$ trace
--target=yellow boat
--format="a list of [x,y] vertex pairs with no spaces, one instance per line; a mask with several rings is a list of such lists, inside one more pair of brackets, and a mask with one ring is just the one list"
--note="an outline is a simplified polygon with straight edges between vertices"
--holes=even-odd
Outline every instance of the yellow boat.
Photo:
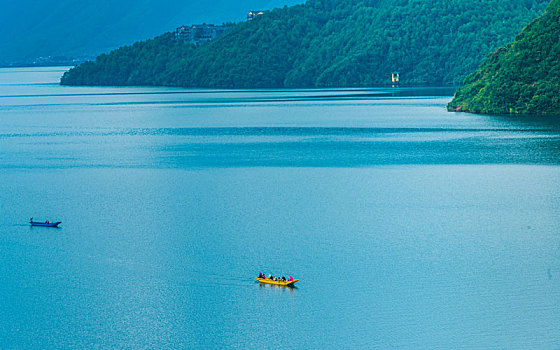
[[256,277],[254,278],[260,282],[258,283],[263,283],[277,285],[282,286],[293,287],[295,283],[296,282],[300,280],[294,280],[290,281],[286,280],[285,282],[281,280],[279,281],[275,281],[270,279],[264,278],[260,278]]

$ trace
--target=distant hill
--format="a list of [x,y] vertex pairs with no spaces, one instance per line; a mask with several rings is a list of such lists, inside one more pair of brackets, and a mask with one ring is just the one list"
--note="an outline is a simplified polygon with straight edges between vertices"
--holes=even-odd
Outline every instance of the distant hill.
[[545,13],[527,26],[523,30],[512,43],[497,50],[485,61],[480,68],[466,78],[464,84],[456,93],[453,100],[448,106],[449,110],[491,114],[549,114],[560,115],[560,0],[553,0]]
[[41,56],[94,57],[102,53],[139,40],[144,40],[173,29],[179,25],[204,22],[220,24],[224,22],[244,20],[248,11],[269,9],[301,3],[305,0],[244,0],[240,1],[218,0],[209,1],[195,0],[77,0],[13,0],[2,2],[0,13],[0,65],[15,62],[26,62],[34,60]]
[[118,50],[75,68],[65,74],[61,84],[78,85],[162,85],[192,87],[215,87],[238,88],[279,87],[375,86],[386,85],[392,71],[400,71],[403,85],[459,85],[468,73],[475,69],[488,53],[512,39],[524,24],[544,11],[549,0],[430,0],[310,0],[304,4],[270,11],[251,22],[237,24],[228,34],[197,48],[188,48],[173,42],[170,35],[165,35]]

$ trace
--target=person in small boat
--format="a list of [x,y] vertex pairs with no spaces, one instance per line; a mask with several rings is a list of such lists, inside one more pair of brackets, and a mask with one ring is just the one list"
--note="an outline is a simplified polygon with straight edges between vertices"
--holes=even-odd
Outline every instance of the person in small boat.
[[30,221],[31,222],[33,222],[33,218],[31,216]]
[[48,220],[46,220],[46,223],[49,224],[51,222]]
[[291,275],[289,278],[289,281],[293,281],[293,277]]
[[285,276],[282,276],[282,281],[285,282],[286,282],[286,280]]

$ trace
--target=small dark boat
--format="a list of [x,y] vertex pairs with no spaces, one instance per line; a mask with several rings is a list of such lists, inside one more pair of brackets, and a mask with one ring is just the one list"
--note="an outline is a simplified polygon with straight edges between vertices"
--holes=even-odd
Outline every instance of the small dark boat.
[[30,225],[33,226],[51,227],[58,227],[58,225],[62,222],[50,222],[48,221],[44,222],[40,222],[30,221]]

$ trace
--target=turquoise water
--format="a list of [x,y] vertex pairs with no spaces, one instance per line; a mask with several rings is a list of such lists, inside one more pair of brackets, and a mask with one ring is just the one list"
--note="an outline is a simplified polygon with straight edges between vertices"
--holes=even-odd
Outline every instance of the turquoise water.
[[[235,91],[162,88],[97,88],[63,87],[55,84],[63,69],[0,69],[0,348],[323,348],[406,349],[556,349],[560,347],[560,188],[560,127],[557,123],[537,118],[509,118],[447,113],[444,108],[452,92],[446,89],[362,89]],[[258,285],[252,278],[260,272],[291,275],[301,280],[294,289]],[[62,221],[61,229],[31,228],[26,223],[30,217]]]

